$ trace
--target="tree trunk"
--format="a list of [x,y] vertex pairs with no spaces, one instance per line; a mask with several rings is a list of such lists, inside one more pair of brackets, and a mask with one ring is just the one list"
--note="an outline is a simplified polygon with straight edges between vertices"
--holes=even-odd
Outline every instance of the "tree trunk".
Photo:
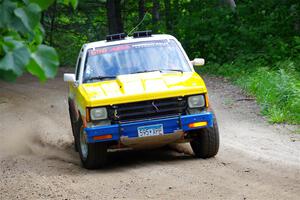
[[55,1],[53,7],[52,6],[51,20],[50,27],[49,42],[50,46],[53,46],[53,33],[55,21],[57,9],[57,1]]
[[159,0],[153,0],[152,15],[152,19],[153,31],[156,32],[157,32],[158,28],[158,22],[160,18],[159,11],[160,5]]
[[174,28],[174,24],[176,27],[178,20],[178,16],[177,11],[178,13],[180,9],[179,2],[175,0],[173,3],[174,3],[174,5],[172,11],[173,26],[173,30]]
[[106,6],[107,10],[107,18],[108,22],[109,34],[121,33],[124,32],[123,24],[121,14],[121,0],[107,0]]
[[173,26],[172,28],[173,23],[171,13],[171,9],[170,0],[164,0],[165,8],[165,15],[166,25],[166,29],[168,32],[172,32]]
[[140,22],[143,18],[145,14],[145,0],[139,0],[139,20]]

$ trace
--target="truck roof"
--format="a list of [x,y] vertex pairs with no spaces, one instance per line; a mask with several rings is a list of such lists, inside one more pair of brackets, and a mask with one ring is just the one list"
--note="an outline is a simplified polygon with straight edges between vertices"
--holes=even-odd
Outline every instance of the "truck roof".
[[125,37],[124,39],[111,41],[103,40],[95,42],[88,43],[84,44],[82,48],[85,49],[90,49],[107,46],[122,44],[130,43],[135,42],[151,41],[156,40],[173,39],[177,41],[176,38],[170,35],[166,34],[154,34],[154,35],[147,37],[141,37],[137,38],[131,37]]

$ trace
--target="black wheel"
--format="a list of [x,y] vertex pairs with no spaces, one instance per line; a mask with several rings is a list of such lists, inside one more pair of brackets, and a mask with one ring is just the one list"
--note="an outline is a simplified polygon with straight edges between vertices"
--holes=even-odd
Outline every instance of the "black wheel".
[[201,158],[208,158],[213,157],[218,153],[219,147],[219,133],[218,126],[215,118],[214,120],[213,127],[211,128],[207,128],[199,130],[198,129],[199,133],[195,134],[197,135],[190,143],[194,153],[196,157]]
[[103,143],[87,143],[87,137],[83,127],[81,123],[76,140],[77,149],[79,150],[79,153],[82,164],[84,168],[89,169],[95,169],[104,167],[107,161],[107,144]]
[[72,130],[73,135],[74,139],[74,147],[76,152],[78,152],[78,149],[76,143],[77,143],[76,140],[76,135],[79,133],[77,133],[79,129],[78,124],[80,123],[76,122],[76,119],[75,121],[74,116],[70,107],[69,108],[69,113],[70,119]]

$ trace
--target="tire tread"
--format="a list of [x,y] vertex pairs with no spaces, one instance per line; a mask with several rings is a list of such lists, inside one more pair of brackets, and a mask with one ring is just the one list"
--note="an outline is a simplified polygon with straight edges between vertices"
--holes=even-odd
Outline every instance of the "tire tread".
[[214,120],[214,123],[212,128],[208,128],[203,130],[202,131],[197,138],[196,138],[190,143],[196,157],[203,158],[208,158],[213,157],[218,153],[219,147],[219,135],[218,126],[216,120]]

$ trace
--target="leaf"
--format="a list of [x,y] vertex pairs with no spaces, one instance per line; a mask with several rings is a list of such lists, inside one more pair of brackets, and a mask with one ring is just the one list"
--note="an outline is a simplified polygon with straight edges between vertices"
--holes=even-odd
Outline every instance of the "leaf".
[[[44,45],[39,45],[37,49],[34,53],[32,53],[31,57],[35,62],[37,65],[37,66],[27,66],[27,68],[30,72],[38,74],[41,73],[36,69],[39,65],[39,67],[44,73],[45,77],[50,78],[54,78],[57,72],[58,64],[59,66],[58,56],[54,48]],[[40,77],[39,75],[39,78],[43,78],[42,76]],[[31,64],[34,64],[32,61]]]
[[39,24],[35,29],[34,32],[34,39],[33,39],[36,43],[37,44],[41,44],[43,42],[45,31],[42,26],[42,25]]
[[13,11],[17,6],[17,4],[12,2],[8,0],[4,0],[4,1],[0,3],[0,27],[3,27],[7,26],[11,23],[11,19],[14,17],[13,12]]
[[13,51],[13,50],[24,46],[24,43],[23,42],[18,40],[20,38],[16,39],[17,35],[12,35],[15,33],[11,33],[10,35],[3,38],[2,46],[5,52],[8,53],[9,51]]
[[19,76],[23,73],[24,69],[28,62],[30,57],[30,54],[28,49],[23,42],[15,40],[11,37],[5,37],[2,43],[2,46],[5,53],[4,57],[0,60],[0,69],[7,71],[9,70],[16,74],[18,76]]
[[31,3],[36,3],[42,10],[46,10],[49,6],[53,4],[54,0],[30,0]]
[[23,71],[23,70],[29,59],[30,54],[29,53],[28,49],[24,46],[23,47],[15,49],[14,51],[7,53],[6,54],[1,60],[0,63],[0,69],[5,70],[10,70],[14,72],[15,74],[19,76],[22,75]]
[[8,25],[11,30],[15,30],[19,32],[20,33],[22,33],[22,35],[27,35],[29,31],[28,30],[25,26],[21,20],[21,19],[14,15],[13,16],[9,25]]
[[12,2],[8,0],[4,0],[0,5],[0,27],[4,28],[5,31],[6,27],[8,30],[16,30],[24,34],[26,34],[28,31],[23,24],[20,18],[18,17],[14,14],[14,10],[17,8],[17,4]]
[[31,58],[26,68],[28,72],[29,72],[33,75],[39,78],[40,81],[45,81],[47,78],[44,72],[34,59]]
[[41,14],[40,15],[41,9],[38,5],[34,3],[30,3],[29,5],[24,7],[18,8],[14,10],[15,15],[20,18],[24,25],[28,30],[30,32],[34,31],[33,30],[38,24],[39,23]]

